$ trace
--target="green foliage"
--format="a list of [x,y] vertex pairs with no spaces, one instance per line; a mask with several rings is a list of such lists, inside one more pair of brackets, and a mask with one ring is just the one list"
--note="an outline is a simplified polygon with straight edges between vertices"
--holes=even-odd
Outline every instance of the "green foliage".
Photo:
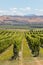
[[[13,31],[9,30],[1,30],[0,33],[0,53],[3,53],[9,46],[13,45],[13,54],[16,59],[18,55],[18,54],[21,49],[22,39],[23,37],[21,32],[15,31],[11,30]],[[16,44],[16,49],[15,47]]]
[[[24,32],[24,34],[22,35],[22,33],[20,31],[14,31],[14,30],[11,31],[11,30],[0,30],[0,53],[3,53],[9,46],[13,45],[13,54],[16,57],[18,56],[18,54],[21,49],[21,46],[22,46],[22,38],[23,38],[23,36],[26,37],[26,40],[28,42],[28,44],[26,43],[27,44],[27,47],[29,46],[30,49],[32,54],[33,54],[33,56],[38,56],[39,55],[39,51],[40,51],[40,45],[43,48],[43,31],[36,31],[35,30],[34,31],[32,30],[32,31],[26,31],[26,32]],[[15,45],[16,45],[16,48],[15,48]],[[25,42],[23,42],[25,44]],[[26,45],[24,45],[25,47]],[[25,36],[24,35],[25,34]],[[24,49],[24,50],[26,50]],[[28,49],[28,48],[27,49]],[[16,53],[15,53],[16,52]],[[24,53],[25,54],[25,53]],[[27,53],[28,54],[28,53]]]
[[[11,46],[12,44],[16,44],[18,50],[20,50],[21,47],[21,42],[22,42],[22,36],[20,32],[8,31],[7,30],[4,30],[4,31],[2,30],[2,31],[0,31],[0,33],[1,35],[0,35],[0,53],[1,53],[6,50],[8,47]],[[2,34],[1,33],[2,33]]]
[[43,37],[40,37],[41,46],[43,49]]
[[26,34],[26,38],[28,42],[29,48],[30,46],[31,51],[34,56],[38,56],[39,55],[40,45],[40,38],[39,37],[34,35],[30,35]]

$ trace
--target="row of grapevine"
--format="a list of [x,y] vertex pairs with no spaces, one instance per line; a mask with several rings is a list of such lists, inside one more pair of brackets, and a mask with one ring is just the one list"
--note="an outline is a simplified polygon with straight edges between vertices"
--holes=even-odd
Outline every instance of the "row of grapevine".
[[31,54],[32,52],[33,56],[38,56],[39,55],[40,45],[40,39],[37,35],[37,37],[34,35],[30,35],[26,34],[26,38],[30,49],[31,49]]
[[0,53],[1,53],[6,50],[9,46],[13,45],[13,52],[14,56],[13,54],[14,58],[17,58],[18,55],[20,50],[21,50],[22,37],[23,37],[21,32],[15,31],[16,32],[12,31],[0,31]]
[[[3,31],[2,35],[1,33],[0,36],[0,53],[1,53],[7,49],[11,44],[12,46],[12,35],[15,33],[11,32],[9,34],[9,31],[5,32],[7,31]],[[3,34],[4,32],[4,36]],[[1,30],[1,32],[2,32],[2,31]]]
[[13,47],[14,58],[16,59],[18,55],[19,57],[19,51],[21,50],[22,44],[22,36],[19,32],[17,35],[17,32],[16,32],[13,39],[14,42]]
[[43,34],[43,30],[30,30],[26,33],[31,34]]

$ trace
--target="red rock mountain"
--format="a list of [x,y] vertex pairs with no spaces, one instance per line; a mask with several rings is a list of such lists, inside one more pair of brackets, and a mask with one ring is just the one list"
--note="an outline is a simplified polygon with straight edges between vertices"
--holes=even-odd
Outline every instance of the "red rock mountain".
[[19,21],[30,22],[43,22],[43,16],[40,16],[32,17],[20,16],[0,16],[0,22],[9,21],[14,21],[15,20],[21,22]]

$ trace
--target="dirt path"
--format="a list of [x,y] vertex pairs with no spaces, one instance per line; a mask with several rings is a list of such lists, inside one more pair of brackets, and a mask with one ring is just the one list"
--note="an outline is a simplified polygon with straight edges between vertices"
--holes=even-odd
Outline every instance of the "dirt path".
[[41,62],[41,61],[36,58],[34,58],[34,60],[36,64],[37,65],[42,65]]
[[21,47],[21,51],[19,53],[19,65],[23,65],[23,45],[24,39],[23,37]]

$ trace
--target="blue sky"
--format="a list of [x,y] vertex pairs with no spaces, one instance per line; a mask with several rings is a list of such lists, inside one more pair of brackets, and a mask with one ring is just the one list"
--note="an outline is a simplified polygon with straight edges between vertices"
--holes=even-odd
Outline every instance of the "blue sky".
[[43,15],[43,0],[0,0],[0,15],[25,15],[34,14],[39,15]]

